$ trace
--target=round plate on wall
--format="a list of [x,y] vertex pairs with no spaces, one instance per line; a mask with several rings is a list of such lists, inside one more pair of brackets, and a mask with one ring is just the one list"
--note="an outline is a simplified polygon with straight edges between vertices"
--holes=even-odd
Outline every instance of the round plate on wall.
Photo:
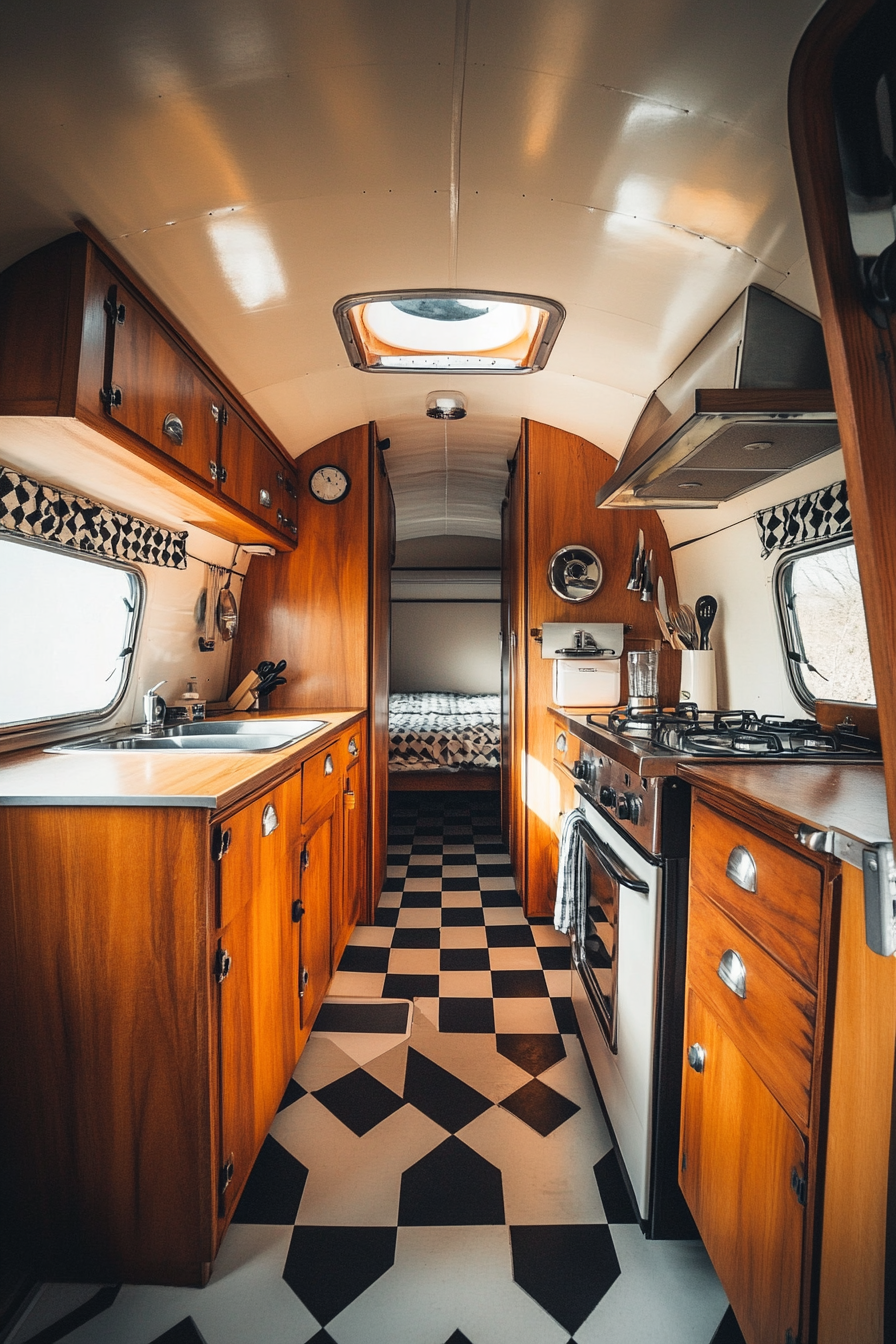
[[553,592],[564,601],[575,603],[585,602],[595,596],[603,583],[603,568],[600,559],[590,548],[580,545],[569,545],[557,551],[551,559],[548,568],[548,581]]
[[322,503],[333,504],[338,502],[346,496],[351,486],[351,482],[347,473],[341,468],[334,465],[322,465],[312,475],[309,482],[309,488],[313,496]]

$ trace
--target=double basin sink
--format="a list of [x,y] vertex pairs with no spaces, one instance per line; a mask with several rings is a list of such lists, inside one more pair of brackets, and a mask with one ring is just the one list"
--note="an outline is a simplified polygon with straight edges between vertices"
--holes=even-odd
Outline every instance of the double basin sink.
[[179,724],[146,733],[137,728],[124,729],[114,733],[66,742],[48,749],[53,752],[96,751],[167,751],[252,752],[280,750],[293,745],[325,726],[327,721],[318,719],[258,720],[247,719]]

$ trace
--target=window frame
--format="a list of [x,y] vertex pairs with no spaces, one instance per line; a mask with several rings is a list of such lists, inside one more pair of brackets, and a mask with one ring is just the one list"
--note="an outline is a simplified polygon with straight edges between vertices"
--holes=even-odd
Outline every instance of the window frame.
[[57,727],[67,729],[93,725],[108,718],[117,711],[130,689],[146,603],[146,579],[141,570],[132,563],[109,558],[40,538],[21,535],[10,529],[0,529],[0,544],[6,541],[32,548],[37,548],[127,573],[134,581],[134,610],[130,616],[123,647],[130,646],[131,652],[126,655],[126,668],[118,693],[109,704],[96,711],[47,716],[37,719],[6,724],[0,722],[0,739],[42,731]]
[[[795,561],[810,555],[830,552],[850,546],[855,548],[854,535],[850,532],[833,538],[824,538],[784,550],[777,559],[773,572],[773,589],[775,610],[788,683],[794,696],[805,708],[813,713],[817,697],[810,691],[801,674],[801,670],[807,661],[805,646],[793,606],[787,597],[792,597],[792,589],[788,587],[788,572]],[[855,702],[871,706],[872,702]]]

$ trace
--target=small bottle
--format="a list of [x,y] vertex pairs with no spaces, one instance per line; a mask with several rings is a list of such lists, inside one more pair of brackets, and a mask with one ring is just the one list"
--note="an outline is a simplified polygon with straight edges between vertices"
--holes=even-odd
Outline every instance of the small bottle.
[[187,701],[196,701],[200,698],[198,690],[198,677],[194,675],[187,678],[187,686],[185,692],[183,693],[182,700]]

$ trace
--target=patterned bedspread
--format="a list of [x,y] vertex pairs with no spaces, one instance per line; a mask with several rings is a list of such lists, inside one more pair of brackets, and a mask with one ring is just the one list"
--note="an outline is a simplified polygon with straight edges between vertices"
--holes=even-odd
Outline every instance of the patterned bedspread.
[[422,692],[390,694],[390,771],[486,768],[497,768],[500,764],[500,695]]

